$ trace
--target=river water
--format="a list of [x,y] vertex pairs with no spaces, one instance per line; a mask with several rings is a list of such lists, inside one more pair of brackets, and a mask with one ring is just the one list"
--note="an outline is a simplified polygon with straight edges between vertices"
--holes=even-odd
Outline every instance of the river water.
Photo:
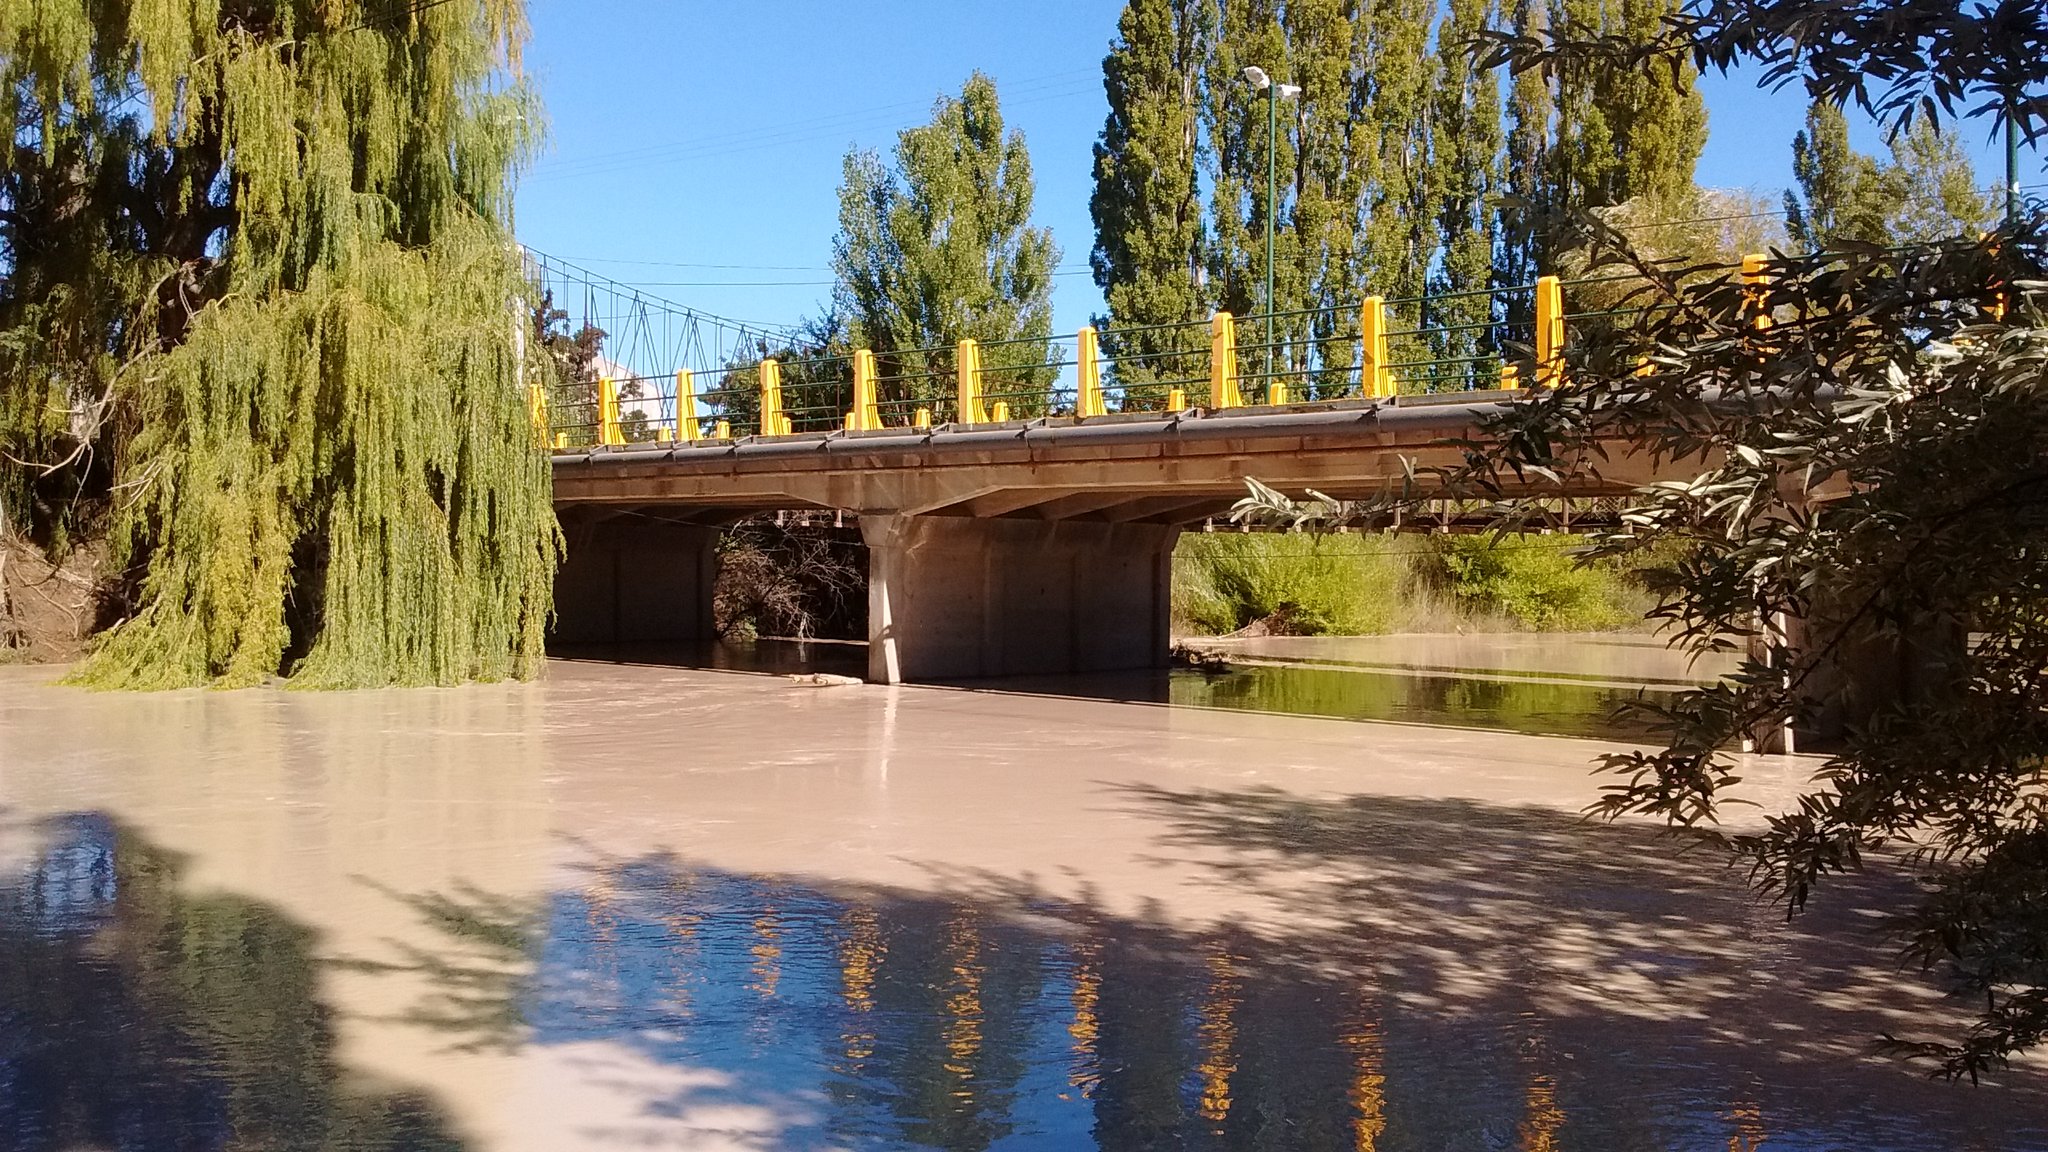
[[[0,668],[0,1150],[163,1149],[1254,1149],[2048,1149],[2048,1073],[2030,1064],[1980,1088],[1939,1084],[1871,1049],[1879,1033],[1937,1036],[1961,1017],[1933,984],[1897,973],[1873,927],[1902,889],[1883,875],[1840,886],[1796,924],[1754,903],[1719,863],[1636,825],[1586,825],[1575,814],[1597,791],[1588,762],[1615,743],[1497,729],[1598,728],[1567,702],[1517,708],[1414,688],[1398,707],[1288,706],[1269,685],[1308,672],[1462,684],[1666,689],[1694,674],[1564,644],[1525,659],[1448,640],[1333,651],[1267,650],[1269,689],[1217,689],[1236,675],[982,689],[803,686],[778,677],[618,662],[557,662],[540,684],[326,695],[268,692],[93,695],[49,684],[47,670]],[[1761,756],[1745,767],[1751,797],[1782,805],[1814,764]]]

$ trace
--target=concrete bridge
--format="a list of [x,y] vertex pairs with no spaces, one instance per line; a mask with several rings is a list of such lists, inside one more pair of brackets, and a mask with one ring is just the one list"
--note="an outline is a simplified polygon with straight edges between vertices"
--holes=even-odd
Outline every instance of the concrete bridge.
[[[598,446],[553,455],[556,501],[568,538],[568,558],[557,584],[558,638],[571,643],[709,639],[718,526],[763,511],[809,509],[856,517],[870,556],[869,679],[879,682],[1114,670],[1163,665],[1168,655],[1171,552],[1182,528],[1222,513],[1244,495],[1248,476],[1294,493],[1309,488],[1337,498],[1367,498],[1403,481],[1406,461],[1423,467],[1460,461],[1459,438],[1480,435],[1480,421],[1513,394],[1494,392],[1183,410]],[[1621,496],[1652,477],[1647,463],[1618,452],[1596,480],[1575,481],[1573,498]]]

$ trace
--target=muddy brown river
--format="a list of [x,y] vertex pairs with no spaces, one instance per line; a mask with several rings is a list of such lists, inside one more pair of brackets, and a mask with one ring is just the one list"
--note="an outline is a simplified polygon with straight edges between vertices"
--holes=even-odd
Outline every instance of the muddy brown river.
[[[1937,984],[1897,972],[1876,927],[1902,896],[1897,879],[1875,874],[1825,891],[1815,914],[1788,924],[1718,864],[1640,825],[1586,825],[1590,759],[1628,733],[1589,719],[1584,695],[1671,687],[1692,672],[1612,664],[1600,653],[1547,662],[1444,646],[1282,653],[1232,690],[1230,674],[972,689],[799,686],[781,677],[628,663],[556,661],[543,684],[396,692],[97,695],[51,685],[48,670],[0,667],[0,1152],[228,1150],[962,1149],[2048,1150],[2048,1072],[2038,1060],[1979,1087],[1943,1084],[1872,1049],[1880,1033],[1935,1037],[1963,1017]],[[1752,799],[1782,805],[1814,762],[1761,756],[1745,767]]]

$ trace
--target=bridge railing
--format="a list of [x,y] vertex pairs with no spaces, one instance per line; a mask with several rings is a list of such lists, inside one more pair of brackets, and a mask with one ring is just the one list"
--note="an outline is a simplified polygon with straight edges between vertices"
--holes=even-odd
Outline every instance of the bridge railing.
[[531,401],[542,444],[561,450],[828,432],[993,424],[1049,418],[1093,419],[1129,413],[1311,405],[1430,393],[1505,390],[1552,386],[1562,381],[1568,332],[1599,327],[1622,314],[1580,290],[1622,277],[1564,280],[1550,275],[1528,285],[1399,299],[1372,297],[1356,303],[1240,317],[1222,311],[1206,319],[992,341],[965,340],[947,346],[845,352],[676,371],[672,375],[603,377],[536,389]]

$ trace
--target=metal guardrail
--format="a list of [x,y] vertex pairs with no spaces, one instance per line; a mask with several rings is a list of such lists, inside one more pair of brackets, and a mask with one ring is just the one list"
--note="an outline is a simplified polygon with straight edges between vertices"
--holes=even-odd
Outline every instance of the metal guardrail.
[[[1282,313],[1301,334],[1269,343],[1240,343],[1239,326],[1267,318],[1219,312],[1208,320],[1104,330],[1085,326],[1077,334],[877,352],[869,350],[786,363],[770,357],[754,363],[657,377],[621,377],[533,390],[530,405],[539,440],[549,450],[711,442],[827,431],[866,432],[994,425],[1051,416],[1091,419],[1123,413],[1299,406],[1423,393],[1493,391],[1556,386],[1563,381],[1566,321],[1609,313],[1566,313],[1562,279],[1546,275],[1531,285],[1411,300],[1370,297],[1355,306]],[[1427,308],[1465,297],[1486,299],[1484,321],[1427,323]],[[1507,320],[1506,299],[1532,293],[1528,338]],[[1393,326],[1404,305],[1416,305],[1420,318],[1410,327]],[[1511,345],[1529,350],[1520,361],[1506,355]],[[1054,385],[1072,367],[1072,384]],[[1468,354],[1428,353],[1448,347]]]

